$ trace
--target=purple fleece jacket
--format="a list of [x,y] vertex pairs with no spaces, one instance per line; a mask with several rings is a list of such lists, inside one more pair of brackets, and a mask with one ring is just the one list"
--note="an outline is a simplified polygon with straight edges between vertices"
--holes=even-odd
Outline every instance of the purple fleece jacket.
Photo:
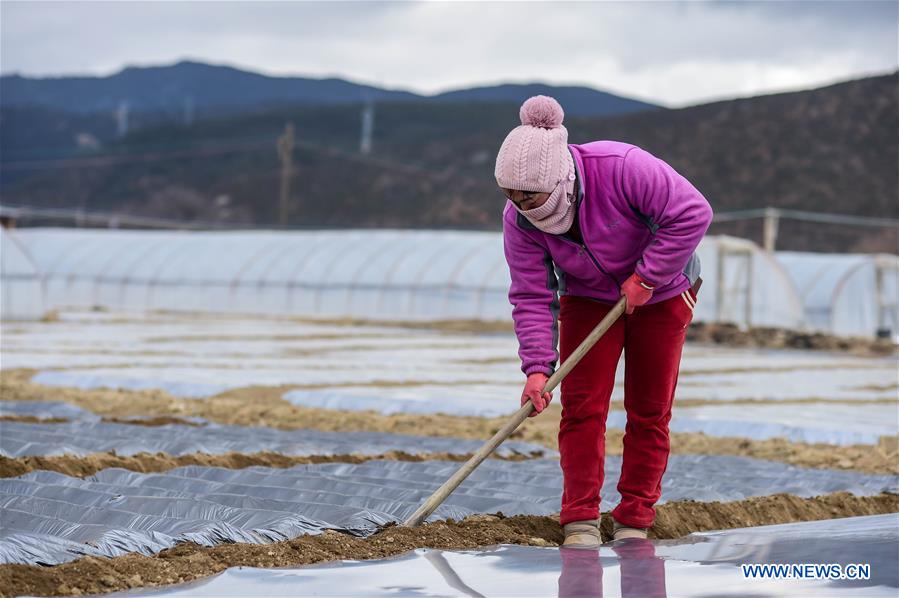
[[606,304],[619,300],[621,284],[634,272],[656,288],[650,303],[663,301],[691,287],[699,274],[699,263],[694,251],[711,223],[712,209],[700,192],[668,164],[636,146],[614,141],[598,141],[581,145],[569,144],[574,160],[579,190],[577,219],[583,241],[582,245],[568,236],[544,233],[535,227],[508,202],[504,210],[503,228],[505,255],[512,276],[509,294],[523,372],[553,374],[557,359],[559,293],[593,298]]

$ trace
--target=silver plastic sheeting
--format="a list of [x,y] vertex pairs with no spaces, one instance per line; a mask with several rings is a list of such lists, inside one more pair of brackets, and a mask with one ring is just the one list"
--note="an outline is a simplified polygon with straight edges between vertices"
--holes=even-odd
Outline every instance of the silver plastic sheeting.
[[199,383],[193,382],[161,381],[157,379],[138,378],[130,377],[119,372],[113,377],[92,374],[84,372],[54,371],[39,372],[32,379],[33,383],[48,386],[78,388],[84,390],[103,388],[123,389],[136,391],[158,389],[163,390],[176,397],[190,399],[207,398],[229,390],[232,386],[221,384]]
[[[302,389],[288,391],[282,397],[292,404],[303,407],[351,411],[373,410],[386,415],[402,413],[417,414],[428,414],[441,413],[459,416],[495,417],[509,415],[519,409],[520,381],[502,387],[495,385],[489,388],[482,384],[480,388],[451,388],[447,385],[430,385],[391,389],[390,395],[386,397],[383,390],[362,387],[343,387],[335,389],[306,390]],[[451,394],[453,400],[440,400]]]
[[[359,535],[368,535],[387,522],[404,520],[458,468],[459,464],[439,461],[414,462],[372,461],[357,465],[338,463],[302,466],[287,469],[251,468],[239,470],[188,466],[159,474],[143,474],[110,468],[84,479],[43,471],[0,481],[0,504],[5,518],[0,534],[0,562],[59,563],[87,554],[119,555],[130,551],[150,554],[184,540],[210,545],[222,542],[271,542],[331,528]],[[662,500],[734,500],[779,492],[808,496],[844,490],[860,495],[899,490],[898,476],[871,476],[858,473],[803,469],[777,463],[737,457],[697,456],[671,456],[663,487]],[[459,518],[475,513],[550,515],[560,508],[561,472],[557,460],[543,459],[519,462],[487,460],[435,512],[430,519]],[[608,457],[603,509],[615,504],[620,498],[615,490],[621,459]],[[56,539],[42,550],[39,538],[48,536]]]
[[[215,577],[175,587],[117,594],[121,596],[203,596],[228,597],[264,595],[271,596],[526,596],[660,598],[667,596],[863,596],[896,597],[899,584],[899,516],[890,514],[693,534],[677,541],[626,540],[607,544],[596,550],[538,548],[506,545],[471,551],[416,550],[397,557],[373,561],[331,563],[288,569],[232,568]],[[869,579],[776,579],[744,576],[740,564],[778,564],[809,563],[868,566]]]
[[[146,426],[90,421],[50,424],[7,422],[0,422],[0,455],[15,457],[34,455],[50,456],[67,454],[81,456],[92,453],[112,451],[120,455],[131,455],[143,452],[179,455],[194,453],[221,454],[233,451],[245,453],[269,451],[293,456],[308,455],[382,454],[391,451],[402,451],[413,454],[426,453],[466,454],[475,452],[483,444],[477,440],[403,435],[372,432],[327,432],[312,430],[290,430],[209,424],[199,427],[175,424],[160,426]],[[536,456],[551,456],[557,453],[535,444],[511,441],[500,446],[496,452],[501,456],[523,455]]]
[[[895,434],[899,417],[899,407],[888,403],[857,405],[846,404],[806,403],[798,410],[776,405],[727,405],[696,408],[675,408],[669,427],[675,433],[701,433],[718,437],[735,437],[756,439],[785,438],[794,442],[835,444],[833,445],[877,444],[880,437]],[[438,403],[426,396],[405,398],[393,396],[386,398],[362,389],[355,393],[342,388],[338,390],[307,391],[297,390],[286,393],[284,398],[294,404],[305,407],[347,410],[375,410],[383,414],[406,413],[444,413],[490,417],[508,415],[516,408],[507,401],[462,397],[451,402]],[[625,411],[610,411],[606,423],[608,429],[625,429],[626,415]],[[622,395],[616,388],[612,399],[620,399]],[[430,390],[415,386],[414,391],[425,393]]]
[[[862,408],[851,404],[821,402],[817,403],[806,403],[789,408],[770,404],[748,404],[714,405],[676,408],[670,427],[673,432],[700,432],[713,436],[745,437],[754,439],[785,438],[795,442],[822,443],[841,445],[864,444],[876,445],[881,437],[896,435],[899,418],[899,403],[869,403]],[[623,427],[625,418],[623,412],[611,412],[609,426]]]
[[[675,408],[669,427],[672,433],[701,433],[709,436],[745,438],[760,440],[775,438],[784,438],[793,442],[810,443],[821,443],[846,446],[856,444],[876,445],[882,436],[891,436],[896,433],[899,416],[899,406],[892,404],[867,404],[861,409],[854,405],[822,403],[805,403],[799,408],[787,408],[775,405],[757,404],[731,404]],[[610,411],[606,423],[608,429],[624,429],[627,419],[625,411]]]

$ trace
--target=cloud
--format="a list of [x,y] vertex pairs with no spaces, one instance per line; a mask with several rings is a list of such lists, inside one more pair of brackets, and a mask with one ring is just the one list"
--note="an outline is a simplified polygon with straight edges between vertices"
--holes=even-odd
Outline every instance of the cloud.
[[559,84],[581,84],[674,106],[716,98],[811,86],[897,68],[896,2],[233,2],[3,2],[1,24],[0,71],[34,74],[90,73],[107,75],[127,65],[167,64],[185,58],[238,66],[276,75],[339,76],[362,82],[429,93],[478,84],[537,81]]
[[749,12],[759,13],[777,20],[813,20],[825,23],[842,23],[847,26],[868,26],[872,25],[895,28],[899,5],[891,0],[854,0],[850,1],[826,0],[785,0],[757,2],[744,2],[732,0],[713,0],[707,3],[711,9],[745,14]]

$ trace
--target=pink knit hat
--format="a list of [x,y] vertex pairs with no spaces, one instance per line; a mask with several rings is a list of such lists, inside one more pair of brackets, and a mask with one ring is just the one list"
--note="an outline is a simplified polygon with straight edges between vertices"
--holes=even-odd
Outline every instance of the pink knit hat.
[[[530,98],[523,103],[519,113],[522,124],[511,131],[504,140],[497,157],[495,169],[495,176],[499,186],[508,189],[553,193],[544,209],[520,211],[542,230],[556,234],[564,232],[573,217],[571,205],[575,175],[573,159],[567,146],[568,132],[563,125],[564,111],[555,98],[539,95]],[[551,209],[551,214],[542,213]],[[540,214],[530,214],[539,210]]]

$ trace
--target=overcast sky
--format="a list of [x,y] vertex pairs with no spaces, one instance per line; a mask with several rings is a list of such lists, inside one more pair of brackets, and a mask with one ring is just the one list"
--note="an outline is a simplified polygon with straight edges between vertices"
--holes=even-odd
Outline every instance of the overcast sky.
[[501,82],[540,82],[588,86],[673,107],[725,98],[813,87],[837,81],[896,70],[899,63],[897,1],[703,2],[170,2],[26,2],[0,1],[0,72],[30,75],[112,74],[127,65],[160,65],[188,59],[240,67],[273,75],[336,76],[359,82],[426,93]]

